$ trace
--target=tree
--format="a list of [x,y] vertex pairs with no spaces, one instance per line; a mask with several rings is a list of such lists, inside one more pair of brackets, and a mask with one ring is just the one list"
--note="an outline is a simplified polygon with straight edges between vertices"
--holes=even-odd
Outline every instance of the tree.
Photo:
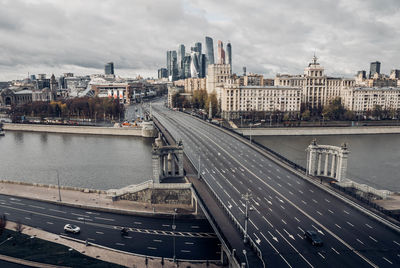
[[5,214],[4,214],[0,216],[0,237],[4,231],[7,224],[7,219]]
[[207,114],[209,110],[209,106],[211,102],[212,112],[212,117],[214,117],[218,112],[218,102],[217,97],[215,93],[211,93],[213,94],[208,95],[208,97],[207,101],[205,105],[206,112]]
[[375,105],[372,111],[372,116],[376,119],[380,120],[383,114],[382,106],[380,105]]
[[334,120],[342,120],[344,119],[346,110],[343,105],[340,97],[336,97],[338,98],[333,99],[330,104],[324,107],[322,113],[325,119]]
[[311,116],[311,114],[310,109],[309,111],[308,109],[304,111],[301,115],[302,120],[303,120],[307,121],[310,120]]

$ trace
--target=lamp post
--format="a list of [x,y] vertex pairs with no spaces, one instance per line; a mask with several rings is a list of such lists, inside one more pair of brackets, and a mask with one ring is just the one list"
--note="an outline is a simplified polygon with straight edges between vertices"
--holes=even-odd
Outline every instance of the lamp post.
[[242,199],[245,200],[245,218],[244,235],[243,242],[246,244],[248,241],[248,236],[247,231],[248,227],[249,211],[249,203],[251,196],[252,195],[248,192],[244,195],[242,195]]
[[61,197],[60,186],[59,174],[58,170],[56,170],[57,176],[58,187],[59,199],[58,201],[61,202],[62,201]]
[[252,142],[252,128],[253,124],[251,123],[249,124],[250,128],[250,145]]
[[174,233],[176,229],[175,220],[177,210],[175,207],[173,217],[173,223],[172,227],[173,233],[173,261],[175,264],[176,260],[176,250],[175,239],[175,235]]
[[247,255],[247,251],[244,249],[243,248],[243,253],[245,257],[247,266],[248,268],[249,266]]

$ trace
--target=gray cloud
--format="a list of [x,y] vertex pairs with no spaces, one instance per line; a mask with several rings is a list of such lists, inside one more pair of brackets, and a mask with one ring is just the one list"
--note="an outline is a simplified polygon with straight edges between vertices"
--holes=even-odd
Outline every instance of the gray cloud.
[[391,68],[400,68],[400,52],[398,54],[400,13],[400,2],[396,0],[342,0],[338,1],[318,0],[263,1],[255,0],[241,1],[233,0],[225,1],[203,0],[84,0],[0,0],[0,81],[25,77],[27,73],[53,72],[57,74],[70,71],[78,73],[86,73],[101,72],[105,62],[114,61],[117,73],[132,76],[138,74],[155,76],[158,68],[165,66],[166,50],[177,49],[178,44],[182,43],[189,47],[198,41],[204,42],[205,35],[213,37],[215,44],[218,39],[232,42],[234,71],[241,72],[241,67],[246,65],[249,71],[262,73],[272,77],[278,72],[301,73],[315,51],[329,74],[350,76],[360,69],[367,69],[370,61],[378,60],[382,62],[383,71],[388,73]]

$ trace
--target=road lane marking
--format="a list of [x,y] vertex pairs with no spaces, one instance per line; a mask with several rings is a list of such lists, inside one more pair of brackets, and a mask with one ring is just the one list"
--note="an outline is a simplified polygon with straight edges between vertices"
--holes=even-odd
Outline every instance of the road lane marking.
[[163,227],[170,227],[170,225],[166,224],[162,224]]
[[382,257],[383,259],[392,265],[393,265],[393,263],[385,257]]
[[105,234],[103,232],[97,231],[96,230],[96,234]]
[[340,255],[340,254],[337,250],[332,247],[331,248],[336,254]]
[[192,242],[185,242],[186,245],[194,245],[194,243]]
[[51,222],[46,222],[47,224],[51,225],[55,224]]
[[149,249],[153,250],[157,250],[157,248],[153,247],[146,247]]
[[197,229],[201,227],[198,226],[191,226],[191,228]]
[[393,240],[393,242],[399,246],[400,246],[400,242],[399,244],[398,242]]
[[341,226],[340,226],[337,224],[334,225],[336,226],[341,229],[342,229]]
[[[273,229],[273,225],[264,217],[266,216],[262,216],[262,217]],[[397,242],[396,241],[396,243],[397,243]]]
[[156,239],[152,240],[155,242],[161,243],[162,241],[163,240]]
[[125,246],[125,244],[121,243],[114,243],[117,245],[121,246]]
[[293,218],[298,222],[300,222],[300,220],[296,217]]
[[355,226],[351,223],[347,221],[347,224],[351,226],[352,227],[353,227]]
[[97,219],[111,221],[116,221],[114,219],[106,218],[98,217],[94,217]]
[[329,209],[327,210],[332,214],[334,214],[334,212]]
[[30,220],[32,219],[29,217],[24,217],[25,219]]
[[350,213],[345,210],[342,211],[349,215]]
[[322,216],[324,214],[320,213],[322,212],[316,211],[318,214]]
[[282,219],[281,220],[286,226],[287,223]]
[[299,255],[310,267],[315,267],[298,251],[283,235],[276,229],[275,231],[291,246]]
[[40,206],[32,205],[27,205],[30,207],[37,208],[45,210],[45,208]]
[[322,255],[319,251],[318,254],[319,255],[324,259],[325,259],[324,255]]
[[141,225],[143,223],[141,222],[134,222],[134,224]]
[[360,240],[357,238],[356,240],[363,245],[365,244]]
[[318,201],[314,199],[311,200],[315,203],[318,203]]
[[257,229],[258,232],[259,230],[259,228],[255,225],[251,219],[249,219],[249,220],[253,226]]
[[67,212],[59,210],[53,209],[49,209],[50,211],[57,212],[61,213],[66,214]]
[[18,205],[25,206],[25,204],[17,202],[9,201],[9,203]]
[[373,229],[373,227],[368,224],[365,224],[368,228]]
[[181,250],[181,252],[186,253],[190,253],[192,251],[188,250]]
[[73,215],[81,217],[89,218],[91,216],[74,213],[71,213],[71,215]]
[[371,236],[368,237],[375,242],[378,242],[376,239]]

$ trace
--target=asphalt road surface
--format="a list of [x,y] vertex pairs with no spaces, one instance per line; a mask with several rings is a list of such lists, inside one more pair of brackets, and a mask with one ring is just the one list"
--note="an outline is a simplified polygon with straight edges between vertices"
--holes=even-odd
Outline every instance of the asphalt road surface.
[[[19,221],[24,224],[53,233],[66,235],[77,239],[128,252],[144,255],[170,258],[174,257],[174,237],[175,239],[175,255],[178,260],[220,260],[220,249],[219,242],[207,220],[175,219],[176,230],[172,231],[173,216],[169,219],[165,219],[125,215],[102,212],[92,210],[75,208],[10,196],[0,195],[0,214],[5,214],[10,221]],[[79,226],[82,231],[78,234],[64,233],[63,226],[68,223]],[[122,236],[120,232],[122,227],[128,228],[128,235]]]
[[[153,104],[153,114],[176,140],[182,140],[185,152],[196,168],[199,166],[199,155],[201,176],[243,227],[245,214],[245,205],[242,195],[251,192],[251,205],[254,209],[250,210],[248,232],[252,240],[256,242],[262,253],[263,259],[267,266],[278,267],[400,267],[400,234],[356,209],[334,196],[283,168],[252,148],[245,142],[235,138],[216,127],[189,115],[167,109],[160,104]],[[304,230],[315,230],[324,242],[323,247],[316,247],[304,239]]]

